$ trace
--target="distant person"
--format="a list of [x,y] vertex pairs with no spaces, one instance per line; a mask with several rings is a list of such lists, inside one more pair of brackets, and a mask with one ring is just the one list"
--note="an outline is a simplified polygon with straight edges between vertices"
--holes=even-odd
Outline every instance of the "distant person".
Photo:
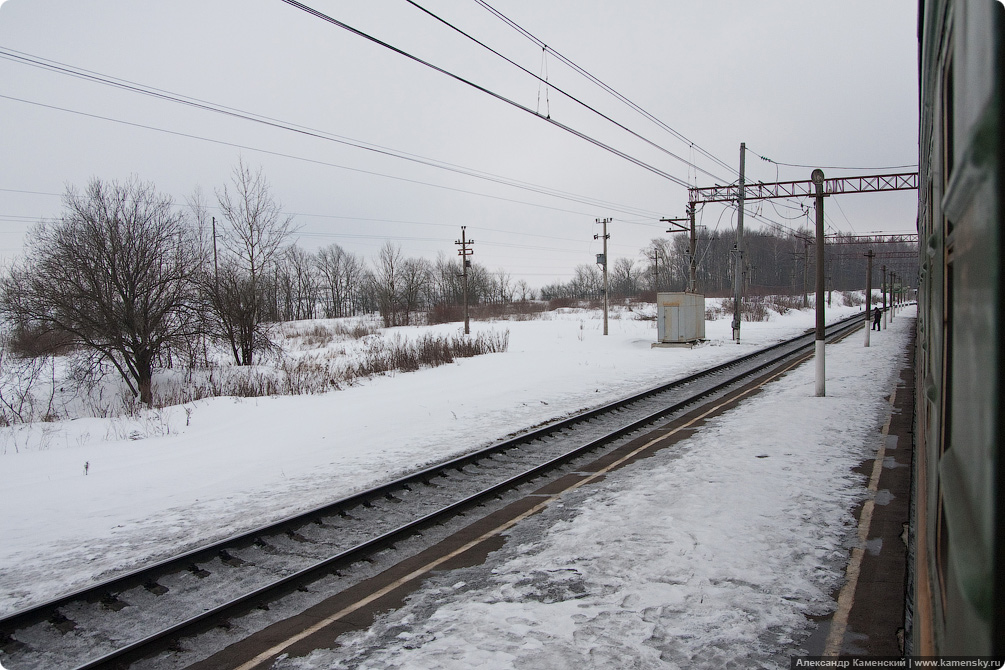
[[874,311],[873,320],[872,330],[881,330],[880,325],[882,314],[881,310],[878,306]]

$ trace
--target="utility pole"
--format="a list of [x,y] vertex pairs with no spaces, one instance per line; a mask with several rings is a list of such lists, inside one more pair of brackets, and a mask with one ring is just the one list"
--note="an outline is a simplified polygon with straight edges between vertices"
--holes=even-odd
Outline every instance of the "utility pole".
[[653,250],[654,254],[653,256],[654,278],[654,284],[653,284],[655,293],[659,294],[659,281],[658,260],[658,256],[659,248],[655,245]]
[[896,314],[897,310],[896,279],[896,274],[892,269],[890,272],[890,284],[891,298],[890,321],[892,322]]
[[816,236],[817,240],[816,297],[815,315],[816,327],[815,339],[816,383],[816,397],[825,397],[825,319],[823,295],[824,288],[823,283],[825,245],[824,218],[824,184],[825,176],[822,170],[814,169],[810,177],[815,187]]
[[872,270],[873,258],[876,256],[871,248],[865,255],[867,259],[866,298],[866,326],[865,347],[870,347],[870,337],[872,325],[871,320],[872,316],[871,312]]
[[792,262],[792,267],[790,273],[790,286],[793,295],[797,292],[796,275],[798,266],[801,261],[798,251],[791,251],[789,252]]
[[[604,296],[604,322],[603,335],[608,336],[608,312],[609,308],[608,289],[608,272],[607,241],[610,236],[607,231],[607,224],[611,222],[610,218],[598,219],[595,222],[603,224],[603,252],[602,257],[603,279],[604,286],[603,290]],[[594,235],[594,239],[599,239],[600,235]]]
[[803,261],[803,269],[802,292],[803,299],[802,304],[803,308],[808,308],[808,248],[811,241],[809,237],[798,235],[795,236],[802,240],[804,246]]
[[883,275],[882,284],[883,309],[882,326],[883,330],[886,330],[887,326],[887,269],[884,263],[882,266],[882,277]]
[[461,247],[458,251],[458,254],[462,259],[463,294],[464,310],[464,331],[466,335],[470,334],[469,310],[468,299],[468,270],[471,261],[467,258],[475,252],[467,247],[475,242],[466,238],[466,226],[461,226],[462,232],[461,239],[454,242]]
[[690,222],[689,249],[689,281],[690,287],[689,289],[691,293],[697,293],[697,280],[696,271],[697,267],[696,248],[696,229],[695,216],[696,204],[693,202],[689,202],[688,211]]
[[831,271],[831,258],[826,261],[827,278],[826,276],[827,292],[827,305],[829,309],[832,304],[832,291],[833,289]]
[[215,215],[212,219],[213,250],[214,264],[214,278],[216,294],[217,299],[219,299],[219,286],[218,263],[217,240],[217,236],[215,219]]
[[737,198],[738,206],[736,253],[736,265],[734,281],[734,312],[732,324],[733,338],[738,345],[740,341],[740,335],[742,300],[743,281],[742,277],[743,271],[743,228],[745,193],[745,143],[740,144],[740,158],[739,185]]
[[808,257],[809,240],[804,240],[804,261],[803,284],[803,307],[808,309],[808,266],[809,262]]

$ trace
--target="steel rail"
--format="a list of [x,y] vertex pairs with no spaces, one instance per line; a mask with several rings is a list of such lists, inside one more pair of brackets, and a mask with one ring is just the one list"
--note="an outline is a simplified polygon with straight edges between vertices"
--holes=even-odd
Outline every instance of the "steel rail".
[[[208,622],[234,618],[266,600],[274,600],[341,567],[353,564],[414,534],[555,469],[622,436],[637,430],[805,350],[813,344],[813,331],[800,335],[625,398],[568,417],[465,455],[459,456],[361,492],[282,520],[231,536],[225,539],[13,614],[0,619],[0,633],[9,633],[50,618],[64,605],[85,600],[92,601],[155,581],[155,577],[185,570],[188,566],[216,558],[224,549],[234,551],[251,545],[262,536],[280,534],[319,518],[363,505],[414,484],[425,483],[449,470],[462,470],[466,466],[620,409],[650,397],[720,373],[781,349],[789,349],[662,409],[657,410],[523,472],[316,563],[142,638],[74,668],[84,670],[106,667],[121,667],[120,663],[149,655],[151,649],[166,641],[188,636],[206,628]],[[863,315],[855,315],[828,325],[828,337],[838,337],[863,324]]]

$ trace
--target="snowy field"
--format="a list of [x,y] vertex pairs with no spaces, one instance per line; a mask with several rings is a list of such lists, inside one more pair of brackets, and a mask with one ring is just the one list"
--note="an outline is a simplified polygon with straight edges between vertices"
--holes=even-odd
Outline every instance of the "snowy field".
[[[0,490],[4,491],[0,529],[0,613],[10,613],[140,565],[323,504],[419,467],[494,442],[513,432],[665,382],[813,327],[813,311],[794,311],[762,323],[743,323],[743,344],[731,343],[729,318],[707,323],[708,343],[694,349],[652,349],[656,324],[627,311],[610,321],[610,335],[604,338],[599,312],[566,310],[536,320],[472,323],[472,331],[509,332],[509,351],[465,359],[441,367],[375,377],[338,391],[311,396],[208,399],[125,418],[87,418],[0,428]],[[877,395],[888,392],[888,379],[903,333],[896,329],[874,338],[874,348],[840,344],[836,351],[855,355],[852,370],[841,371],[843,353],[828,361],[837,375],[855,372],[865,393],[834,380],[833,401],[806,401],[802,385],[789,392],[816,409],[839,408],[830,414],[832,441],[870,429],[859,420],[875,416]],[[700,498],[673,515],[689,516],[701,555],[731,543],[729,532],[711,523]],[[700,464],[728,469],[727,452],[695,445],[690,451],[704,453]],[[766,414],[762,437],[795,428],[788,409],[784,418]],[[862,443],[820,475],[829,482],[861,456]],[[587,515],[595,518],[635,518],[631,510],[617,511],[602,502]],[[779,464],[802,473],[803,464],[777,456],[752,462],[758,469]],[[833,484],[844,491],[834,503],[843,511],[859,493],[850,482],[843,490],[840,477]],[[420,332],[457,333],[457,324],[395,331],[410,338]],[[696,463],[676,474],[662,471],[664,494],[681,486],[673,479],[700,466]],[[617,523],[630,536],[648,537],[656,530]],[[732,495],[728,476],[721,474],[716,495]],[[828,314],[831,320],[862,309],[840,307]],[[754,444],[748,448],[773,454],[777,446]],[[815,567],[819,557],[809,550],[802,560]],[[747,513],[751,510],[739,498],[732,504]],[[653,521],[650,515],[640,514],[640,525]],[[651,492],[635,499],[640,509]],[[750,581],[741,571],[734,579]]]

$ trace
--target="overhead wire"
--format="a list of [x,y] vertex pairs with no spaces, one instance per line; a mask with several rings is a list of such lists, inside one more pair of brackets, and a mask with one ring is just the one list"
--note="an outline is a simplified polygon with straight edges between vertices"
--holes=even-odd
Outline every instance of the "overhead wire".
[[600,207],[615,206],[623,210],[629,207],[530,183],[382,146],[238,109],[107,75],[10,49],[0,46],[0,58],[39,68],[45,69],[93,82],[209,111],[324,140],[480,179],[542,194]]
[[[586,109],[623,130],[652,147],[674,158],[689,167],[699,171],[714,179],[722,180],[722,178],[706,171],[693,163],[636,132],[561,88],[547,81],[480,40],[412,0],[405,1],[431,17],[492,53],[548,87],[556,91]],[[542,45],[543,52],[548,52],[547,46]],[[550,119],[550,113],[543,118]],[[539,112],[535,112],[536,115],[541,116]]]
[[681,141],[696,149],[705,156],[726,169],[732,174],[738,174],[737,169],[731,166],[701,147],[667,124],[565,56],[550,47],[544,42],[484,0],[475,0],[475,2],[538,46],[551,53],[562,62],[584,77],[668,132]]
[[[365,174],[456,192],[546,209],[587,216],[588,213],[519,200],[413,179],[378,172],[295,155],[207,137],[124,120],[48,104],[0,94],[0,98],[73,114],[167,134],[265,154]],[[638,213],[612,207],[610,209],[637,216]]]
[[902,169],[912,169],[917,170],[918,166],[917,163],[912,164],[888,166],[832,166],[820,165],[796,164],[777,161],[760,154],[752,150],[748,146],[747,150],[759,157],[762,160],[780,166],[814,169],[859,170],[879,170]]
[[844,211],[840,204],[840,200],[834,197],[833,201],[837,206],[842,215],[849,225],[849,229],[854,233],[855,232],[854,226],[847,215]]
[[659,168],[599,140],[585,133],[552,118],[543,116],[526,106],[499,93],[445,69],[377,38],[302,3],[295,0],[281,0],[282,2],[378,45],[479,91],[571,134],[659,176],[683,187],[688,188],[687,182]]
[[[515,233],[520,237],[525,237],[551,240],[566,243],[562,246],[549,246],[496,242],[489,240],[481,240],[485,246],[496,246],[576,253],[581,253],[567,245],[584,241],[576,238],[525,232]],[[344,215],[323,214],[289,211],[289,215],[295,217],[339,219],[357,221],[439,227],[455,229],[457,224],[350,216]],[[308,238],[339,238],[426,241],[443,242],[442,238],[420,237],[397,235],[360,234],[319,231],[299,231],[296,236]],[[0,222],[21,223],[36,223],[41,219],[17,215],[0,215]],[[26,193],[56,197],[62,196],[57,193],[0,188],[4,192]],[[478,226],[477,230],[514,236],[514,231]],[[195,205],[179,202],[178,206],[193,209]],[[219,207],[210,205],[208,209],[219,209]],[[20,231],[0,231],[2,233]]]

